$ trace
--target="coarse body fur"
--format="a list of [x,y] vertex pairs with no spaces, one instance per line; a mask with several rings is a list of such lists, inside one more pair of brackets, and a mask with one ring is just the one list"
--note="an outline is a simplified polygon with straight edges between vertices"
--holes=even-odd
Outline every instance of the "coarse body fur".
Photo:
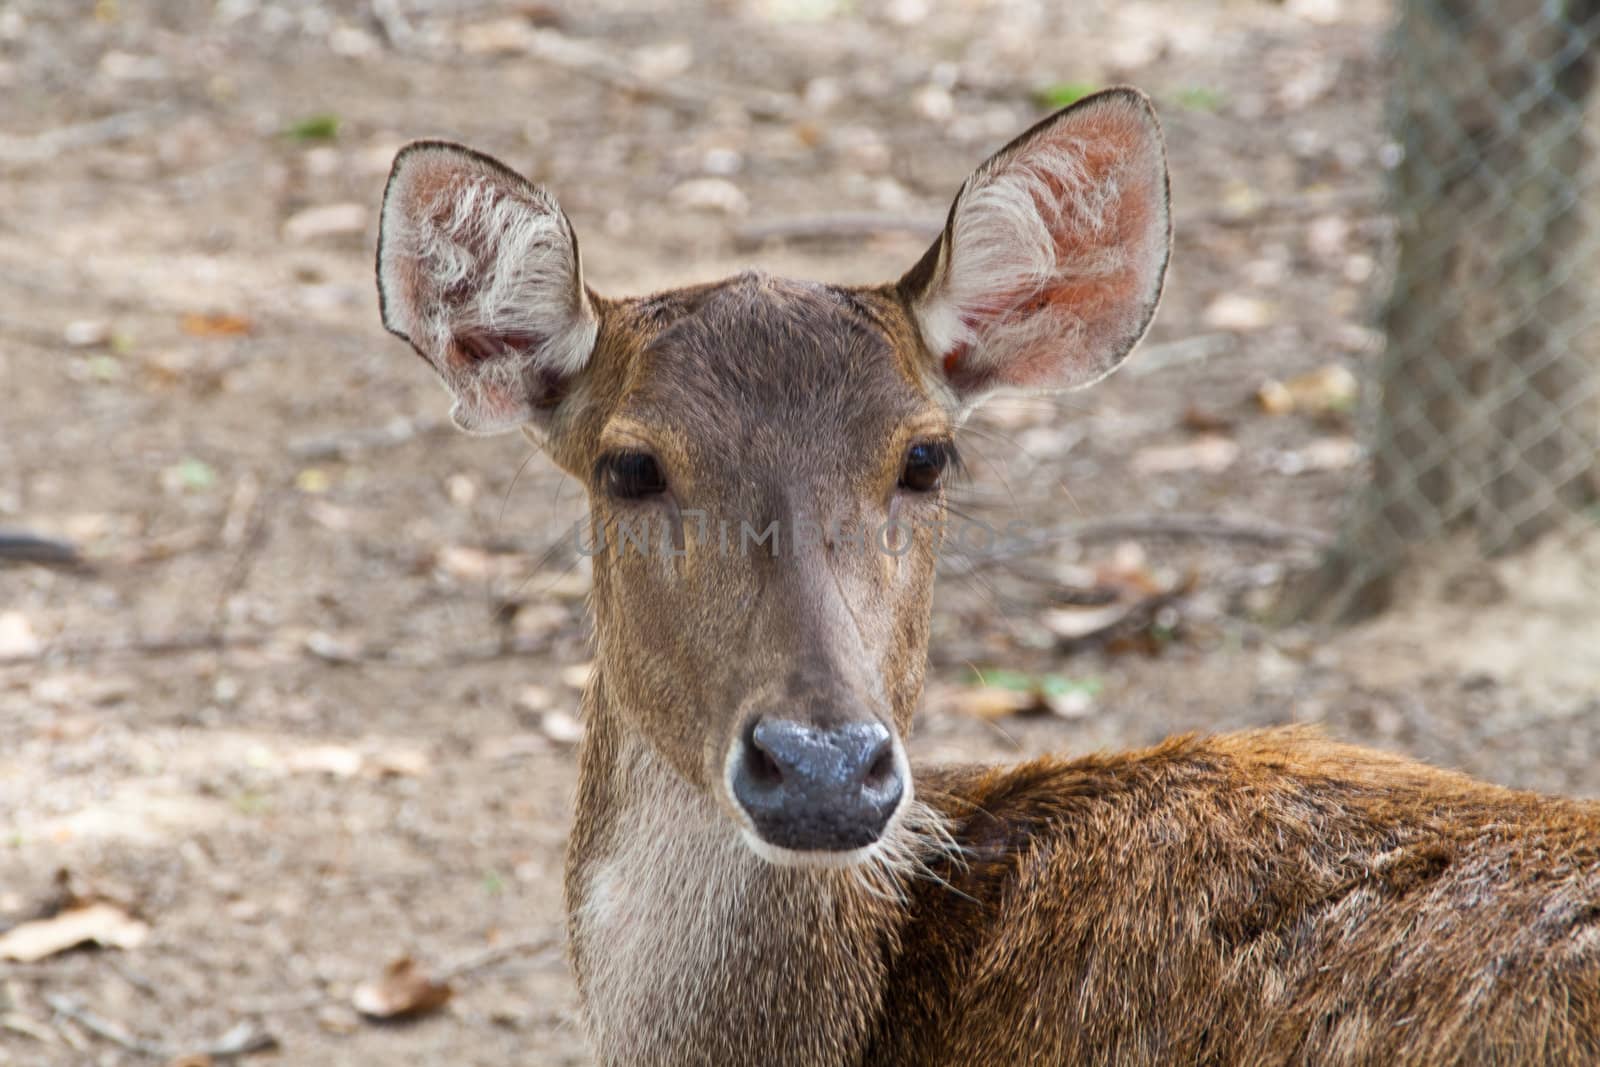
[[984,1064],[1444,1065],[1448,1064],[1600,1064],[1600,805],[1522,794],[1294,729],[1173,740],[1141,752],[998,767],[918,768],[918,793],[942,815],[949,838],[927,837],[918,866],[895,867],[897,896],[842,869],[782,867],[756,860],[720,814],[608,729],[606,709],[592,705],[567,882],[573,956],[597,1050],[605,1064],[967,1067]]

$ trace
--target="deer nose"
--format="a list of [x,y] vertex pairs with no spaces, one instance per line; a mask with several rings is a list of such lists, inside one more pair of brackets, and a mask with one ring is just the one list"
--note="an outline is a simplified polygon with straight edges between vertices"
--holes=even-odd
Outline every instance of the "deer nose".
[[872,721],[821,727],[784,719],[763,717],[744,733],[732,772],[731,791],[764,841],[777,847],[801,851],[841,851],[864,847],[876,841],[900,802],[905,786],[893,736],[882,724]]

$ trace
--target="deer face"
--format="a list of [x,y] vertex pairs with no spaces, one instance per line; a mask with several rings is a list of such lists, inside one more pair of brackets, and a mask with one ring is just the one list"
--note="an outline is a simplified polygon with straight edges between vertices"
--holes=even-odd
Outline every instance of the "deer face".
[[398,156],[385,199],[378,271],[386,327],[411,342],[451,387],[458,424],[475,432],[524,427],[589,491],[600,671],[607,701],[670,767],[720,806],[757,852],[776,863],[848,863],[867,856],[913,797],[903,743],[921,689],[933,575],[945,512],[943,478],[956,459],[956,428],[975,402],[997,389],[1069,389],[1108,374],[1145,332],[1159,294],[1169,246],[1165,164],[1154,116],[1138,94],[1118,90],[1093,97],[1039,124],[980,168],[962,188],[942,237],[898,284],[857,291],[748,275],[634,301],[603,301],[583,287],[577,242],[554,200],[494,162],[456,146],[420,142]]

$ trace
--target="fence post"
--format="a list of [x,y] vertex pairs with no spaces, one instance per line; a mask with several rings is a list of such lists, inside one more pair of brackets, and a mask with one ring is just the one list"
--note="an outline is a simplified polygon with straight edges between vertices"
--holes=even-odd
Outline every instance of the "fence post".
[[1600,0],[1400,0],[1391,119],[1401,155],[1392,182],[1399,244],[1393,287],[1383,316],[1387,341],[1368,429],[1373,475],[1354,495],[1338,545],[1296,602],[1298,614],[1349,620],[1383,609],[1406,562],[1443,537],[1470,531],[1485,554],[1514,550],[1592,510],[1600,498],[1600,192],[1596,186],[1600,124],[1596,50],[1600,48]]

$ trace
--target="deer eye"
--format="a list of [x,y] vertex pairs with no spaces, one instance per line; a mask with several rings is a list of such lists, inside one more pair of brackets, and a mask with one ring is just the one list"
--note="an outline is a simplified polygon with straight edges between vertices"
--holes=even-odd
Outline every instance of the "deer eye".
[[605,455],[599,462],[598,480],[607,494],[617,499],[632,500],[658,495],[667,489],[666,479],[655,457],[645,452],[618,452]]
[[899,481],[899,487],[916,492],[930,492],[938,487],[942,474],[953,458],[954,448],[950,443],[934,441],[913,444],[907,451]]

